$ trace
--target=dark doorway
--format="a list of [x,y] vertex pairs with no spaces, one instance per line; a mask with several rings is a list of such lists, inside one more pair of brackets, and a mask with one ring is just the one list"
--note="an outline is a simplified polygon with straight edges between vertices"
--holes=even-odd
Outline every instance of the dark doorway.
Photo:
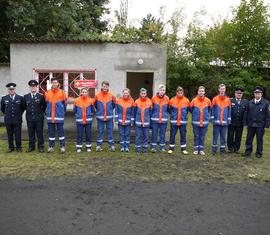
[[139,89],[143,87],[147,89],[149,98],[152,98],[153,94],[153,81],[154,73],[152,72],[127,72],[127,89],[128,87],[131,91],[131,95],[134,99],[138,98],[139,94]]

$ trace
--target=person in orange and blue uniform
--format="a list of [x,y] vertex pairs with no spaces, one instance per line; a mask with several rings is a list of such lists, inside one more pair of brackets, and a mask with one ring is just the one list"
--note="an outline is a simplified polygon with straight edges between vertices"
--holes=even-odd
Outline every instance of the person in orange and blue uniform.
[[192,123],[194,138],[194,150],[193,154],[196,155],[200,154],[201,155],[205,155],[204,148],[205,138],[210,120],[211,112],[211,100],[206,97],[205,96],[205,87],[201,86],[198,89],[198,95],[191,102],[190,106],[190,110],[192,114]]
[[220,135],[220,152],[225,154],[226,150],[226,134],[228,126],[231,122],[231,102],[229,97],[225,94],[226,90],[226,86],[224,84],[220,84],[219,87],[219,95],[215,96],[212,101],[212,114],[211,118],[213,123],[213,134],[212,149],[212,153],[216,155],[218,148],[218,139]]
[[45,95],[45,99],[47,104],[46,107],[46,117],[48,125],[49,137],[49,143],[48,152],[52,152],[54,151],[55,141],[55,129],[57,128],[58,135],[60,143],[60,147],[61,153],[65,153],[65,146],[64,125],[64,118],[66,111],[66,103],[67,97],[64,91],[60,89],[59,88],[60,85],[57,79],[58,78],[52,78],[51,81],[51,85],[52,85],[51,89],[46,92]]
[[186,140],[186,134],[187,130],[186,128],[188,121],[188,114],[190,106],[190,101],[184,95],[184,90],[183,88],[179,86],[176,91],[176,96],[171,99],[169,103],[170,121],[171,124],[170,129],[170,134],[169,149],[168,153],[170,154],[174,152],[175,146],[175,137],[177,133],[177,132],[179,128],[180,134],[180,144],[181,150],[184,155],[187,155],[188,153],[186,149],[187,145]]
[[140,152],[147,152],[148,149],[149,133],[151,118],[152,103],[150,99],[147,96],[147,91],[145,88],[141,88],[140,91],[140,96],[135,102],[135,107],[134,111],[135,121],[136,130],[135,135],[135,152],[139,153]]
[[116,103],[116,115],[115,119],[118,124],[119,137],[120,147],[120,151],[123,152],[129,152],[130,142],[131,126],[133,126],[134,120],[134,101],[130,95],[130,91],[127,87],[122,91],[123,95],[123,96],[118,99]]
[[160,137],[159,146],[160,144],[160,150],[165,153],[165,137],[167,125],[168,117],[168,108],[169,100],[168,96],[165,95],[166,89],[165,85],[159,85],[159,90],[155,96],[151,99],[153,106],[151,119],[152,123],[152,148],[151,150],[154,154],[157,150],[158,138],[158,133]]
[[82,151],[83,143],[83,134],[85,131],[86,147],[87,152],[91,152],[91,131],[93,114],[95,110],[94,109],[94,101],[89,96],[88,89],[86,88],[82,88],[80,97],[77,98],[74,103],[74,111],[76,119],[77,131],[77,142],[76,146],[78,154]]
[[98,152],[102,151],[103,135],[104,131],[104,127],[106,126],[108,142],[109,144],[109,150],[113,152],[115,151],[113,133],[113,118],[116,101],[116,97],[109,92],[109,82],[105,81],[104,80],[101,84],[101,90],[95,97],[94,101],[94,105],[96,109],[96,114],[98,133],[96,151]]

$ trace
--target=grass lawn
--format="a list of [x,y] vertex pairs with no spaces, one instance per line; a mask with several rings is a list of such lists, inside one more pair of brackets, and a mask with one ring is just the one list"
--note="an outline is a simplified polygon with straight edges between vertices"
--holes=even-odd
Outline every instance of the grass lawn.
[[[179,145],[174,154],[170,155],[166,153],[146,154],[136,154],[134,151],[134,145],[132,144],[130,153],[120,153],[117,145],[117,151],[113,153],[107,151],[107,144],[104,145],[104,151],[100,153],[93,152],[89,153],[83,152],[78,155],[75,151],[75,140],[66,144],[67,152],[61,155],[57,145],[56,151],[52,154],[41,154],[37,152],[31,153],[13,153],[9,154],[5,153],[7,149],[7,141],[0,140],[0,179],[22,178],[30,180],[55,177],[59,178],[70,177],[74,178],[95,177],[104,177],[127,180],[154,181],[166,181],[170,180],[179,181],[200,181],[204,182],[219,181],[227,183],[239,183],[241,182],[262,184],[270,181],[270,134],[269,130],[266,131],[263,158],[258,159],[253,156],[249,159],[245,159],[240,154],[211,155],[210,150],[212,135],[212,127],[210,124],[206,142],[206,156],[192,156],[193,137],[190,123],[188,126],[188,149],[190,153],[187,157],[180,154]],[[246,132],[244,132],[241,151],[243,152]],[[23,146],[24,152],[27,148],[28,142],[23,142]],[[2,126],[0,133],[4,134],[5,130]],[[95,150],[95,144],[91,149]],[[179,135],[177,141],[179,144]]]

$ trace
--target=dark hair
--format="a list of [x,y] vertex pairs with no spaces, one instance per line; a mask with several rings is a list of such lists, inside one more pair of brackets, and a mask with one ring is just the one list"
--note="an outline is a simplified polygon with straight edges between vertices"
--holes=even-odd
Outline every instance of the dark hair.
[[101,86],[104,85],[105,85],[109,86],[109,82],[107,81],[102,81]]

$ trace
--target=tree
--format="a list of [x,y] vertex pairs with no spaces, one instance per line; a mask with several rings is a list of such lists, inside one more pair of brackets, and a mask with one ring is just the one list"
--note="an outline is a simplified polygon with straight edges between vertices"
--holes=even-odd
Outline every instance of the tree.
[[264,4],[263,0],[242,0],[240,5],[235,11],[235,15],[232,21],[233,25],[234,23],[233,37],[235,63],[240,66],[261,66],[268,55],[270,41],[269,40],[269,23],[267,8]]
[[[38,0],[34,1],[26,0],[5,0],[0,2],[1,19],[3,19],[0,30],[1,38],[8,40],[16,38],[48,38],[71,39],[83,39],[94,38],[107,30],[107,26],[108,22],[101,17],[110,11],[105,7],[109,0],[54,0],[46,1]],[[7,52],[2,50],[0,53],[2,58],[7,58]],[[1,39],[1,46],[5,45],[4,41]]]
[[166,36],[164,33],[164,24],[160,19],[156,19],[152,14],[147,14],[147,16],[142,19],[140,23],[141,25],[141,27],[139,29],[139,34],[142,41],[154,42],[158,43],[159,42],[164,42],[166,37]]

